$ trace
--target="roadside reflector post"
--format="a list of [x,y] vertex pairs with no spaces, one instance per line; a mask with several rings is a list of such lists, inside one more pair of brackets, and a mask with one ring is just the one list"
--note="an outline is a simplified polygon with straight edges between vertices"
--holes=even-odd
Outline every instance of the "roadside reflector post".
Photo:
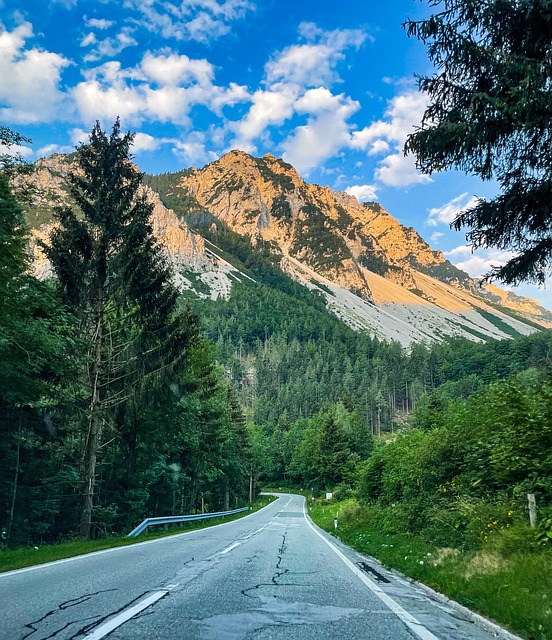
[[529,512],[530,526],[535,529],[537,522],[537,512],[535,494],[527,494]]

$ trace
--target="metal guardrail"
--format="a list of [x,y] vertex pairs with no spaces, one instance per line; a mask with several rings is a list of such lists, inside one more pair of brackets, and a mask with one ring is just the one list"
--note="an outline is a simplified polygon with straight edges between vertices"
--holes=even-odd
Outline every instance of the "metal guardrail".
[[127,537],[135,537],[147,530],[149,526],[172,524],[198,520],[227,516],[247,511],[251,508],[249,507],[245,507],[228,511],[200,514],[162,517],[147,518],[127,535]]

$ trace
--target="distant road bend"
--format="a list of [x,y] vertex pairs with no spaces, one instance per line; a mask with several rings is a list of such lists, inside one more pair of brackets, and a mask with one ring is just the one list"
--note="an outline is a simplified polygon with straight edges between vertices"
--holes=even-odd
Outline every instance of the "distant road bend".
[[311,523],[305,513],[304,497],[280,493],[277,500],[260,511],[237,521],[170,537],[6,573],[0,575],[0,639],[5,640],[135,640],[282,640],[286,639],[317,640],[413,640],[489,640],[496,637],[419,588],[383,570],[380,566],[334,540]]

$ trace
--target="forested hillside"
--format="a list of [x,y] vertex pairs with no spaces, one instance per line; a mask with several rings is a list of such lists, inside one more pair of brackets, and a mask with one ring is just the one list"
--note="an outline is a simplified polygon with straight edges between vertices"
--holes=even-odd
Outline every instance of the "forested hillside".
[[[212,512],[247,501],[250,467],[250,446],[242,410],[214,357],[212,346],[200,336],[200,319],[179,301],[169,264],[152,236],[150,217],[153,206],[140,191],[140,175],[127,160],[132,135],[120,135],[118,121],[109,137],[96,125],[88,143],[76,152],[79,170],[66,178],[70,202],[54,211],[57,224],[43,246],[56,277],[42,283],[29,274],[30,258],[24,222],[21,191],[14,193],[9,180],[27,169],[13,162],[12,156],[1,154],[0,189],[0,272],[2,296],[0,318],[0,545],[49,543],[78,534],[87,538],[129,531],[145,517],[192,511],[203,506]],[[2,128],[0,141],[3,150],[18,142],[20,137]]]

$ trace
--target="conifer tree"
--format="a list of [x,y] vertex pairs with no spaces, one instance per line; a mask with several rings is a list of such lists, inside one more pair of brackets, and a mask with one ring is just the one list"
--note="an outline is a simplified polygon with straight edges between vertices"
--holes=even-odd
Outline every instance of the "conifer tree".
[[113,427],[114,414],[145,390],[144,379],[148,377],[150,385],[157,375],[180,360],[195,331],[189,332],[189,321],[176,314],[177,292],[171,283],[171,270],[152,234],[150,219],[153,207],[141,187],[142,176],[131,162],[130,149],[134,136],[130,132],[122,136],[118,119],[109,137],[96,122],[88,142],[77,149],[75,167],[68,175],[69,192],[75,205],[58,208],[56,214],[58,223],[45,250],[56,274],[65,301],[78,317],[82,333],[89,341],[89,365],[85,383],[89,394],[83,456],[82,489],[83,499],[80,523],[80,536],[91,537],[97,460],[105,430]]
[[489,275],[509,284],[516,284],[524,280],[543,283],[551,271],[552,248],[552,166],[550,150],[552,142],[552,0],[429,0],[428,4],[438,10],[429,19],[406,22],[407,33],[427,44],[429,57],[436,67],[435,75],[419,78],[419,89],[427,95],[430,103],[424,115],[421,128],[408,137],[404,151],[415,153],[419,167],[425,174],[455,168],[487,180],[496,179],[500,188],[500,194],[492,200],[480,200],[475,206],[460,214],[453,223],[456,229],[471,228],[467,236],[474,246],[514,250],[517,254],[503,266],[494,268]]

